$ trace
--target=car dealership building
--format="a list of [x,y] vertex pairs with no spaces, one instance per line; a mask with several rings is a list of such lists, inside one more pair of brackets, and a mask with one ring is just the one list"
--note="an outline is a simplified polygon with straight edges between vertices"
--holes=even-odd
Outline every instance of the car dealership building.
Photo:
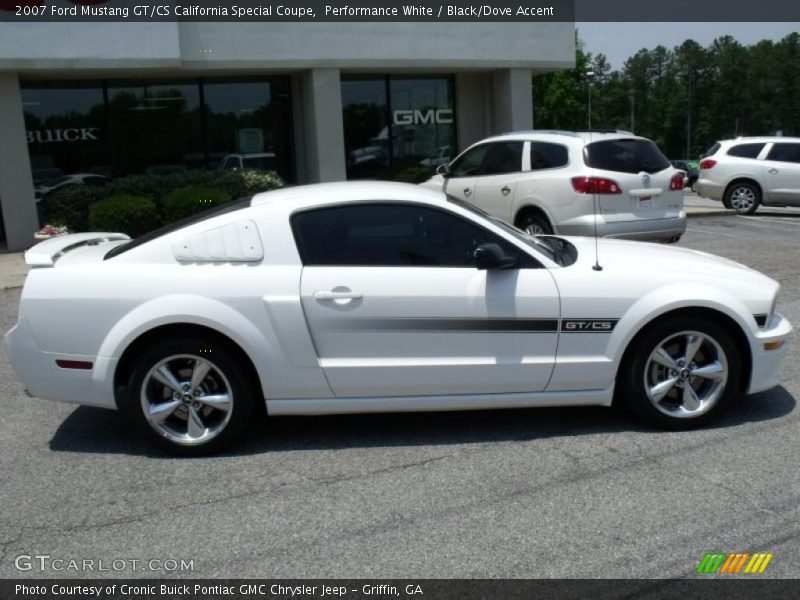
[[532,74],[574,66],[574,22],[508,23],[256,23],[206,22],[88,23],[0,23],[0,206],[8,250],[28,248],[39,225],[33,187],[68,175],[92,173],[108,177],[254,165],[275,170],[287,181],[299,183],[390,176],[407,167],[439,165],[468,145],[492,133],[532,128]]

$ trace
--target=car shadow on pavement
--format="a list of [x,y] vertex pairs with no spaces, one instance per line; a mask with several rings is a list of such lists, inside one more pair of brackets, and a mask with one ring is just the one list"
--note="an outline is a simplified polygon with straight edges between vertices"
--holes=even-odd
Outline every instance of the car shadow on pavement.
[[[252,455],[273,452],[354,448],[436,445],[520,441],[591,434],[632,432],[670,435],[642,424],[620,409],[597,407],[567,407],[484,411],[321,416],[309,417],[276,417],[255,423],[245,438],[224,454],[228,456]],[[136,455],[165,458],[170,456],[156,448],[133,428],[119,412],[80,406],[66,418],[51,439],[50,447],[52,451]],[[798,402],[783,386],[770,391],[737,400],[709,429],[718,429],[778,419],[793,411]]]

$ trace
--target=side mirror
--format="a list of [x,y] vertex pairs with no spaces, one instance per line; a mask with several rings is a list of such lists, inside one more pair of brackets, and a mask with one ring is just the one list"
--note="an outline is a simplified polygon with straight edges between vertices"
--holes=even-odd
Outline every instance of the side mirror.
[[441,163],[443,164],[438,165],[435,172],[445,178],[450,178],[450,169],[449,164],[445,163]]
[[476,263],[476,267],[480,270],[498,270],[510,268],[516,266],[518,262],[517,257],[506,254],[500,245],[495,243],[485,243],[478,246],[475,250],[473,256]]

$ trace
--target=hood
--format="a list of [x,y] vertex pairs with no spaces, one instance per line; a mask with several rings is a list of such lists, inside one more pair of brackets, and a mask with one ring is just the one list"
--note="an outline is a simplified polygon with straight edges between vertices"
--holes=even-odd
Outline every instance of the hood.
[[[684,279],[696,279],[719,278],[739,280],[758,285],[776,286],[774,281],[759,272],[737,262],[708,253],[669,245],[600,238],[597,242],[600,265],[606,270],[650,273],[675,274]],[[577,247],[578,253],[578,263],[588,265],[595,264],[595,239],[588,237],[569,237],[565,238]]]

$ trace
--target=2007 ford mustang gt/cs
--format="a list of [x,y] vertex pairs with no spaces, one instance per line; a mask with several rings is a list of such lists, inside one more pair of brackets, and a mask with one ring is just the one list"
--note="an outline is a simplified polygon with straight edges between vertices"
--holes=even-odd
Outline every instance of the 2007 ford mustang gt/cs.
[[659,245],[603,239],[529,236],[470,205],[437,192],[402,184],[363,182],[296,187],[260,194],[133,240],[122,234],[88,233],[63,236],[40,243],[25,254],[31,268],[22,293],[18,323],[6,336],[13,367],[32,396],[124,410],[161,446],[181,454],[212,452],[237,439],[257,412],[283,415],[611,404],[615,397],[652,424],[681,429],[707,422],[736,394],[758,392],[777,385],[790,323],[775,311],[777,282],[737,263],[699,252]]

